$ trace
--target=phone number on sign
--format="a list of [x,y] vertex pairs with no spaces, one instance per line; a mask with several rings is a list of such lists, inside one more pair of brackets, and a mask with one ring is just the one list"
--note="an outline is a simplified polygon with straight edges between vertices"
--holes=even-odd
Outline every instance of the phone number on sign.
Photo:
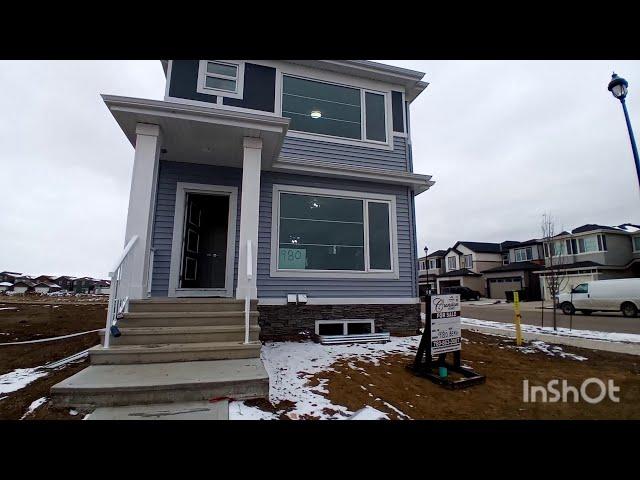
[[432,347],[444,347],[449,346],[456,345],[460,343],[460,338],[458,337],[459,338],[454,338],[443,340],[433,341],[432,343]]

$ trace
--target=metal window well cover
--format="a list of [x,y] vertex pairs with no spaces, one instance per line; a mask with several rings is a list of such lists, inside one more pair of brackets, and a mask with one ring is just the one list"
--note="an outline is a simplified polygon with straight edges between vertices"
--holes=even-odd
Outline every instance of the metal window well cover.
[[330,344],[353,343],[390,342],[390,332],[379,332],[377,333],[342,335],[319,335],[318,337],[321,344]]

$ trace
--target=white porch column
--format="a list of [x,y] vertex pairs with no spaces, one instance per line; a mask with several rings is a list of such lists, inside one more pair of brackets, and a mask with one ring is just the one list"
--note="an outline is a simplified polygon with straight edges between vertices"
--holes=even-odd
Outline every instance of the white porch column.
[[[243,144],[244,149],[240,220],[239,258],[238,269],[238,279],[236,293],[236,299],[243,299],[248,291],[252,300],[257,298],[256,278],[258,234],[260,184],[262,142],[261,138],[245,137]],[[253,276],[250,281],[247,277],[247,240],[251,240],[252,252],[251,258]]]
[[131,257],[127,264],[127,277],[129,281],[129,298],[138,299],[147,297],[147,287],[149,280],[149,262],[158,171],[159,158],[161,142],[160,127],[152,124],[138,123],[136,127],[136,143],[125,238],[125,245],[134,235],[138,235],[138,240],[131,253]]

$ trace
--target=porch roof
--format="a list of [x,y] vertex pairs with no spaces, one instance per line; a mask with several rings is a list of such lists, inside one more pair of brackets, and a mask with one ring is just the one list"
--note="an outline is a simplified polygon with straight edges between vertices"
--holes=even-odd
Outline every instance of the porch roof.
[[252,137],[261,138],[263,143],[262,152],[263,165],[268,167],[278,158],[290,119],[277,116],[234,111],[212,107],[205,107],[181,104],[173,102],[108,95],[102,95],[104,102],[131,143],[135,148],[137,123],[146,123],[159,125],[163,133],[161,159],[174,160],[239,167],[243,164],[243,137]]

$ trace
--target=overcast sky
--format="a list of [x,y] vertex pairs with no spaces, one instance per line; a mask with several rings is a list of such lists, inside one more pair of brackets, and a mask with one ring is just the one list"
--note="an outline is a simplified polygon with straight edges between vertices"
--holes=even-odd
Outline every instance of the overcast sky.
[[[411,118],[415,172],[432,175],[437,184],[416,199],[419,255],[426,243],[431,251],[448,248],[458,240],[484,241],[525,240],[540,236],[540,219],[545,211],[556,216],[559,228],[570,229],[585,223],[616,224],[640,221],[640,194],[621,106],[606,89],[613,68],[631,83],[627,104],[637,132],[640,136],[640,61],[386,61],[384,62],[425,72],[429,86],[412,105]],[[134,151],[99,96],[103,93],[157,99],[163,99],[165,78],[159,61],[4,61],[0,63],[0,193],[0,269],[37,274],[63,274],[105,277],[122,249]]]

